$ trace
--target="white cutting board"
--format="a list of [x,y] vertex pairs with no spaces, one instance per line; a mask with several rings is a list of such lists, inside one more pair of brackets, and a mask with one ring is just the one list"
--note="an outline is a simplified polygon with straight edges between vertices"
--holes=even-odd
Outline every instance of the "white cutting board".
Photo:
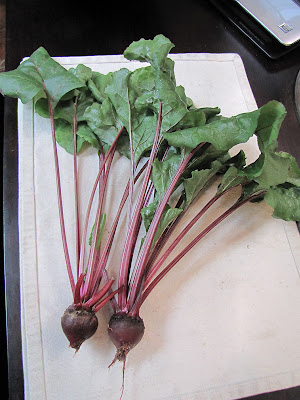
[[[164,279],[151,294],[141,309],[146,328],[144,339],[129,353],[126,368],[124,400],[230,400],[300,384],[300,247],[299,236],[295,223],[288,223],[271,218],[272,211],[265,203],[245,205],[198,244]],[[26,400],[112,400],[120,398],[123,366],[119,363],[108,369],[116,351],[106,335],[106,328],[111,310],[109,305],[99,312],[99,328],[94,337],[86,342],[75,356],[60,328],[60,317],[72,300],[61,244],[49,119],[44,119],[33,113],[32,104],[23,105],[19,102],[18,114],[19,132],[19,201],[21,301],[23,362]],[[241,58],[235,54],[173,54],[177,84],[182,84],[197,106],[219,106],[223,115],[228,116],[256,109],[256,103],[251,91]],[[73,201],[72,157],[59,148],[67,232],[73,262],[75,237]],[[83,63],[96,71],[104,73],[124,67],[131,69],[141,66],[139,62],[128,62],[121,55],[55,58],[67,68]],[[109,183],[107,203],[111,218],[128,177],[128,161],[118,156],[113,163],[113,173]],[[97,157],[94,151],[88,151],[79,157],[81,204],[86,204],[97,168]],[[116,277],[114,272],[120,259],[122,230],[121,226],[117,248],[111,259],[109,274]],[[245,147],[249,162],[257,157],[256,142],[253,138]],[[220,213],[230,202],[231,197],[223,197],[215,210]],[[187,214],[191,216],[212,193],[207,190],[203,199]],[[85,212],[82,205],[82,219]]]

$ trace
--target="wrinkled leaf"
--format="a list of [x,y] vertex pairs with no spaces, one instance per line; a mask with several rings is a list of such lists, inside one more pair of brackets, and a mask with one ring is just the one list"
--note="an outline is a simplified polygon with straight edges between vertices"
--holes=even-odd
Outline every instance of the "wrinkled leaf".
[[84,84],[92,77],[92,69],[82,64],[79,64],[75,67],[77,68],[71,68],[68,70],[72,73]]
[[223,164],[231,158],[227,150],[218,150],[213,147],[210,143],[206,143],[192,159],[186,169],[184,175],[186,177],[191,177],[191,171],[194,170],[207,169],[211,168],[211,163],[216,160],[220,161]]
[[267,188],[281,184],[285,183],[288,178],[291,161],[287,158],[281,157],[279,153],[274,153],[268,152],[264,154],[264,160],[263,167],[259,176],[255,180],[261,188]]
[[158,68],[163,68],[165,64],[166,57],[170,51],[174,46],[166,37],[160,34],[160,35],[155,36],[153,40],[149,40],[141,39],[130,44],[124,52],[124,56],[129,60],[135,60],[143,62],[148,62]]
[[88,125],[95,134],[99,139],[102,145],[105,152],[106,152],[113,142],[117,135],[122,125],[109,99],[106,99],[102,104],[95,102],[90,106],[86,110],[82,118],[87,121]]
[[106,86],[105,92],[109,98],[114,107],[119,119],[121,120],[123,124],[126,128],[128,132],[130,123],[131,115],[129,96],[128,82],[129,76],[131,73],[128,69],[123,68],[113,73],[112,80],[110,84]]
[[185,179],[183,183],[184,185],[185,194],[186,198],[185,207],[188,207],[198,195],[211,178],[216,175],[222,166],[221,162],[216,160],[212,164],[211,169],[196,170],[192,171],[192,175],[191,178]]
[[155,188],[158,197],[161,201],[169,187],[174,176],[177,171],[179,166],[182,159],[181,155],[173,154],[170,157],[163,161],[159,161],[158,159],[155,159],[152,166],[152,170],[151,179]]
[[157,123],[157,119],[156,115],[150,115],[144,114],[142,119],[137,126],[133,129],[133,140],[134,158],[136,163],[144,154],[144,153],[152,149],[156,128]]
[[167,132],[177,124],[184,117],[187,112],[187,108],[185,103],[176,91],[175,83],[171,80],[167,74],[160,70],[156,72],[155,83],[155,93],[157,97],[162,104],[162,112],[163,116],[162,125],[162,132]]
[[290,163],[289,165],[288,176],[286,182],[287,182],[293,185],[300,187],[300,168],[299,168],[295,158],[291,155],[289,153],[283,152],[279,152],[280,157],[284,159],[284,158],[289,159]]
[[107,94],[105,92],[106,88],[110,83],[111,85],[113,73],[111,71],[107,74],[102,74],[98,72],[93,71],[91,77],[88,81],[88,86],[96,100],[101,103],[107,98]]
[[252,111],[254,112],[240,114],[236,116],[215,121],[200,127],[191,128],[169,133],[164,135],[171,146],[182,147],[189,149],[193,149],[202,142],[210,142],[217,150],[228,150],[236,144],[247,142],[249,138],[253,135],[256,129],[259,115],[259,110]]
[[264,199],[274,210],[273,217],[282,219],[288,221],[292,220],[295,221],[300,221],[300,188],[298,187],[285,188],[279,187],[269,189],[265,196],[264,195]]
[[202,107],[204,108],[200,108],[197,110],[201,110],[205,115],[207,121],[208,121],[218,115],[220,112],[221,111],[219,107]]
[[238,169],[234,166],[230,166],[232,167],[229,167],[225,174],[224,174],[220,185],[219,185],[217,193],[219,194],[229,189],[238,185],[248,183],[249,181],[246,175],[239,173]]
[[271,101],[266,104],[260,108],[260,113],[256,133],[258,137],[258,143],[261,150],[263,152],[265,147],[269,146],[272,142],[276,141],[279,133],[280,127],[284,118],[286,115],[286,111],[284,105],[276,101]]
[[143,95],[147,92],[152,92],[154,89],[155,84],[154,79],[154,72],[152,66],[145,66],[147,67],[139,68],[133,71],[129,77],[129,79],[128,84],[130,88],[134,93],[135,97],[137,98],[142,95]]
[[183,117],[172,129],[176,131],[179,130],[183,129],[192,128],[196,126],[201,126],[205,125],[206,121],[206,117],[204,112],[200,109],[196,109],[194,110],[190,110],[186,112],[185,113]]
[[276,146],[276,142],[273,142],[272,144],[265,148],[263,152],[256,161],[245,168],[244,172],[247,176],[249,180],[252,180],[259,184],[259,188],[266,189],[288,182],[294,184],[299,184],[299,180],[300,172],[295,160],[293,157],[286,153],[275,151]]

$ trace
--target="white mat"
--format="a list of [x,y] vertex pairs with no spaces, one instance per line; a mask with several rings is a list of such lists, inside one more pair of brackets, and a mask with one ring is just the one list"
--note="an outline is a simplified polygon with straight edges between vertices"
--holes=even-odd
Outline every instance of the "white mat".
[[[126,369],[124,400],[230,400],[300,384],[300,243],[296,225],[271,218],[271,209],[265,204],[249,204],[237,212],[199,243],[160,284],[147,300],[140,312],[146,327],[144,338],[128,357]],[[99,329],[93,338],[86,342],[75,356],[60,328],[60,319],[64,310],[72,301],[61,244],[49,121],[34,114],[32,106],[19,104],[19,189],[20,261],[22,337],[26,400],[119,400],[123,366],[119,363],[107,369],[116,351],[105,334],[110,311],[109,306],[99,312]],[[237,54],[181,54],[171,56],[175,59],[177,84],[182,84],[197,106],[220,106],[225,117],[257,108],[241,59]],[[74,261],[74,226],[72,166],[72,156],[59,150],[61,165],[66,220],[71,256]],[[127,61],[121,56],[93,56],[56,58],[67,68],[83,62],[94,70],[105,73],[122,67],[135,68],[141,64]],[[81,204],[85,204],[96,172],[97,158],[92,150],[80,156]],[[119,157],[114,161],[113,176],[109,183],[109,203],[111,216],[127,177],[128,161]],[[256,158],[256,142],[252,139],[246,146],[249,162]],[[117,267],[121,251],[115,251],[110,264]],[[227,197],[219,205],[220,210],[230,201]]]

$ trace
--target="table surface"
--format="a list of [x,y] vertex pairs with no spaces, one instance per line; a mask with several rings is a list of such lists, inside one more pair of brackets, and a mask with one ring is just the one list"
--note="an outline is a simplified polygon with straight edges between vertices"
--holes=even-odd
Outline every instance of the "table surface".
[[[10,70],[16,68],[24,56],[28,56],[40,46],[44,46],[52,56],[61,56],[103,54],[120,54],[132,41],[141,38],[153,38],[156,34],[161,33],[168,37],[176,46],[172,51],[178,53],[197,53],[201,52],[214,53],[238,53],[242,58],[258,107],[270,100],[282,101],[289,113],[283,123],[279,143],[280,150],[288,151],[300,162],[300,126],[296,117],[294,101],[294,86],[300,66],[300,46],[277,60],[269,58],[244,35],[207,0],[187,0],[183,3],[154,0],[145,4],[134,1],[109,4],[102,10],[101,3],[88,1],[82,4],[57,1],[45,2],[38,0],[11,0],[7,4],[6,70]],[[4,118],[3,161],[4,182],[3,193],[4,258],[8,363],[7,368],[5,357],[1,356],[1,366],[8,370],[10,400],[23,399],[23,379],[20,330],[19,274],[18,253],[18,154],[16,101],[12,99],[5,99],[4,106],[1,98],[0,109]],[[254,400],[295,400],[300,398],[300,387],[250,397]],[[1,315],[1,351],[3,354],[5,333],[3,311]],[[4,298],[1,296],[1,305],[4,310]],[[0,287],[3,290],[3,281]]]

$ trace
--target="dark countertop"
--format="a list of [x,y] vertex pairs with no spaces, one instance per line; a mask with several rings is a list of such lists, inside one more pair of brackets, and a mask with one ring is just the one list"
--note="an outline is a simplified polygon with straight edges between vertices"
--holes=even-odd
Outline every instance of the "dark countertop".
[[[186,0],[182,2],[155,1],[144,3],[135,1],[115,3],[105,7],[100,3],[88,1],[81,3],[56,1],[44,2],[37,0],[10,0],[6,5],[7,9],[6,70],[16,69],[22,58],[29,55],[40,46],[44,46],[52,56],[86,55],[97,54],[120,54],[133,41],[142,37],[151,38],[159,33],[164,33],[176,46],[172,52],[180,53],[195,52],[222,53],[227,52],[241,55],[258,107],[273,99],[283,102],[289,114],[282,125],[279,143],[280,150],[288,151],[300,162],[300,126],[296,118],[294,102],[294,85],[300,66],[300,47],[276,60],[270,58],[261,51],[211,4],[204,0]],[[4,148],[3,165],[4,179],[3,202],[5,279],[8,341],[8,368],[10,395],[11,400],[23,399],[22,356],[21,357],[18,245],[18,155],[16,116],[16,101],[12,99],[1,99],[1,112],[4,117]],[[252,397],[253,400],[295,400],[300,398],[300,387]],[[4,312],[1,312],[1,353],[5,350],[5,333]],[[7,370],[5,357],[1,356],[2,367]],[[4,296],[1,295],[1,309],[4,310]]]

